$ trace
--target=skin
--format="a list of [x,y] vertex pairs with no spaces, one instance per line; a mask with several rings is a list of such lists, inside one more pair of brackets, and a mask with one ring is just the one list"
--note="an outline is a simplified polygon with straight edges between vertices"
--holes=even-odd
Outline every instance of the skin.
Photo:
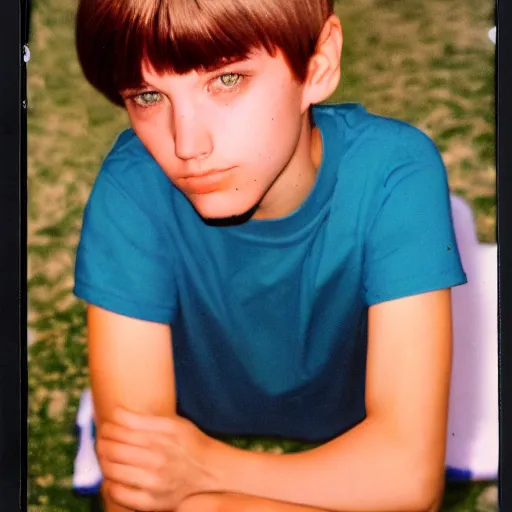
[[[310,106],[328,97],[337,85],[339,78],[339,66],[331,70],[330,59],[313,58],[310,64],[317,82],[300,83],[295,80],[281,52],[272,58],[267,52],[255,50],[249,58],[209,73],[192,72],[185,75],[158,75],[147,62],[143,64],[144,88],[122,91],[133,129],[168,177],[186,196],[204,218],[223,218],[241,215],[256,207],[253,218],[264,219],[284,216],[296,209],[305,199],[314,185],[319,162],[318,131],[310,129],[307,113]],[[341,47],[341,30],[336,37],[327,38],[324,52],[328,57],[336,55]]]
[[[362,423],[326,445],[302,454],[281,455],[247,453],[209,438],[190,422],[176,416],[171,327],[124,317],[91,305],[88,309],[90,375],[98,427],[98,455],[105,479],[104,493],[108,512],[171,510],[230,511],[318,512],[322,510],[404,512],[436,510],[442,493],[451,357],[451,314],[449,290],[442,290],[375,305],[369,309],[369,327],[366,399],[368,416]],[[254,218],[271,219],[292,213],[305,199],[313,186],[322,151],[318,132],[310,129],[307,113],[310,105],[328,98],[339,82],[342,39],[340,21],[334,16],[325,24],[303,85],[294,80],[280,52],[274,57],[258,51],[248,60],[208,74],[158,75],[146,63],[144,70],[145,88],[123,93],[134,130],[173,183],[180,188],[204,218],[235,217],[254,208]],[[196,177],[213,169],[230,169],[212,177]]]

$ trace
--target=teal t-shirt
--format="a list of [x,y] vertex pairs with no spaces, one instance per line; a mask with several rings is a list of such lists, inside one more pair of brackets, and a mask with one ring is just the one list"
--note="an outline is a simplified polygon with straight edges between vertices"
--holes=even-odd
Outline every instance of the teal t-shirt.
[[[453,230],[446,172],[436,147],[424,133],[406,123],[370,114],[359,104],[314,107],[313,114],[323,140],[323,158],[314,187],[303,204],[289,216],[271,220],[251,220],[241,225],[207,226],[182,193],[174,187],[131,129],[121,133],[100,170],[85,211],[76,264],[75,294],[88,302],[123,315],[172,325],[178,410],[207,432],[230,435],[269,435],[320,442],[340,434],[364,419],[368,307],[381,302],[466,283]],[[151,340],[140,340],[151,350]]]

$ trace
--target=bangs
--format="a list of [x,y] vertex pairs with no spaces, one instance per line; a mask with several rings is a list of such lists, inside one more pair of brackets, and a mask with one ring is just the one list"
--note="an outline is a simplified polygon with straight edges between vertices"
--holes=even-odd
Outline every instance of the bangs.
[[118,0],[82,0],[78,10],[76,36],[80,63],[88,81],[115,103],[123,105],[119,91],[142,84],[142,64],[145,60],[159,73],[183,74],[196,69],[210,70],[233,61],[244,59],[255,49],[263,49],[273,56],[278,48],[282,49],[295,75],[302,81],[305,73],[302,69],[314,50],[316,41],[324,21],[332,11],[332,0]]
[[168,72],[183,74],[195,69],[211,69],[232,61],[243,59],[255,48],[263,48],[272,54],[276,46],[268,37],[266,29],[242,3],[233,1],[228,3],[215,0],[182,1],[178,0],[161,0],[148,21],[136,20],[127,38],[127,53],[134,56],[136,61],[147,60],[158,73]]

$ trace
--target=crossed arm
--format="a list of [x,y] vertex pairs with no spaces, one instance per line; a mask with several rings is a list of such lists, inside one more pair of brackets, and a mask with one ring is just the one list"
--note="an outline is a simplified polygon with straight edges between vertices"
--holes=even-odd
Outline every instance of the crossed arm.
[[[187,497],[175,510],[179,512],[203,511],[314,512],[330,511],[351,512],[426,512],[436,510],[442,495],[451,359],[451,321],[450,290],[441,290],[375,305],[369,309],[366,397],[367,416],[365,420],[338,438],[320,447],[298,454],[277,455],[249,453],[217,442],[209,457],[209,465],[216,469],[220,484],[216,490]],[[170,327],[128,318],[90,306],[88,316],[91,381],[98,424],[113,421],[112,412],[117,405],[144,415],[170,417],[175,415],[175,394]],[[130,512],[134,510],[117,506],[106,492],[107,512]]]

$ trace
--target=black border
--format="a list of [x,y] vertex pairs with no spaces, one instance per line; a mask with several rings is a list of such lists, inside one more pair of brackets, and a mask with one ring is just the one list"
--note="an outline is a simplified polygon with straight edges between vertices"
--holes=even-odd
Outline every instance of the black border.
[[20,389],[20,481],[19,492],[20,507],[22,511],[28,510],[28,494],[27,490],[28,478],[28,325],[27,259],[28,189],[27,134],[27,64],[24,57],[29,57],[28,47],[31,22],[32,0],[20,0],[19,24],[20,28],[20,59],[19,63],[20,77],[19,81],[20,97],[19,109],[20,117],[19,190],[19,202],[18,206],[20,223],[19,228],[19,264],[20,328],[19,349]]
[[28,10],[28,0],[2,2],[2,15],[0,19],[0,191],[0,311],[2,318],[0,348],[0,511],[12,512],[27,509],[26,485],[27,479],[27,381],[26,256],[26,196],[27,172],[26,155],[26,101],[26,69],[23,60],[23,44],[28,34],[28,27],[24,15]]
[[510,410],[511,392],[511,370],[507,371],[506,365],[512,336],[512,246],[510,237],[512,218],[512,207],[510,203],[512,196],[512,153],[511,149],[512,135],[512,22],[512,3],[508,0],[498,0],[497,9],[497,35],[496,68],[497,85],[496,90],[497,122],[496,126],[497,144],[497,179],[498,183],[497,198],[498,209],[497,214],[497,229],[499,276],[498,282],[499,304],[499,357],[500,413],[499,420],[500,444],[499,480],[500,486],[499,495],[500,511],[512,511],[512,484],[509,468],[512,462],[511,448],[512,442],[507,433],[510,429],[506,411]]

